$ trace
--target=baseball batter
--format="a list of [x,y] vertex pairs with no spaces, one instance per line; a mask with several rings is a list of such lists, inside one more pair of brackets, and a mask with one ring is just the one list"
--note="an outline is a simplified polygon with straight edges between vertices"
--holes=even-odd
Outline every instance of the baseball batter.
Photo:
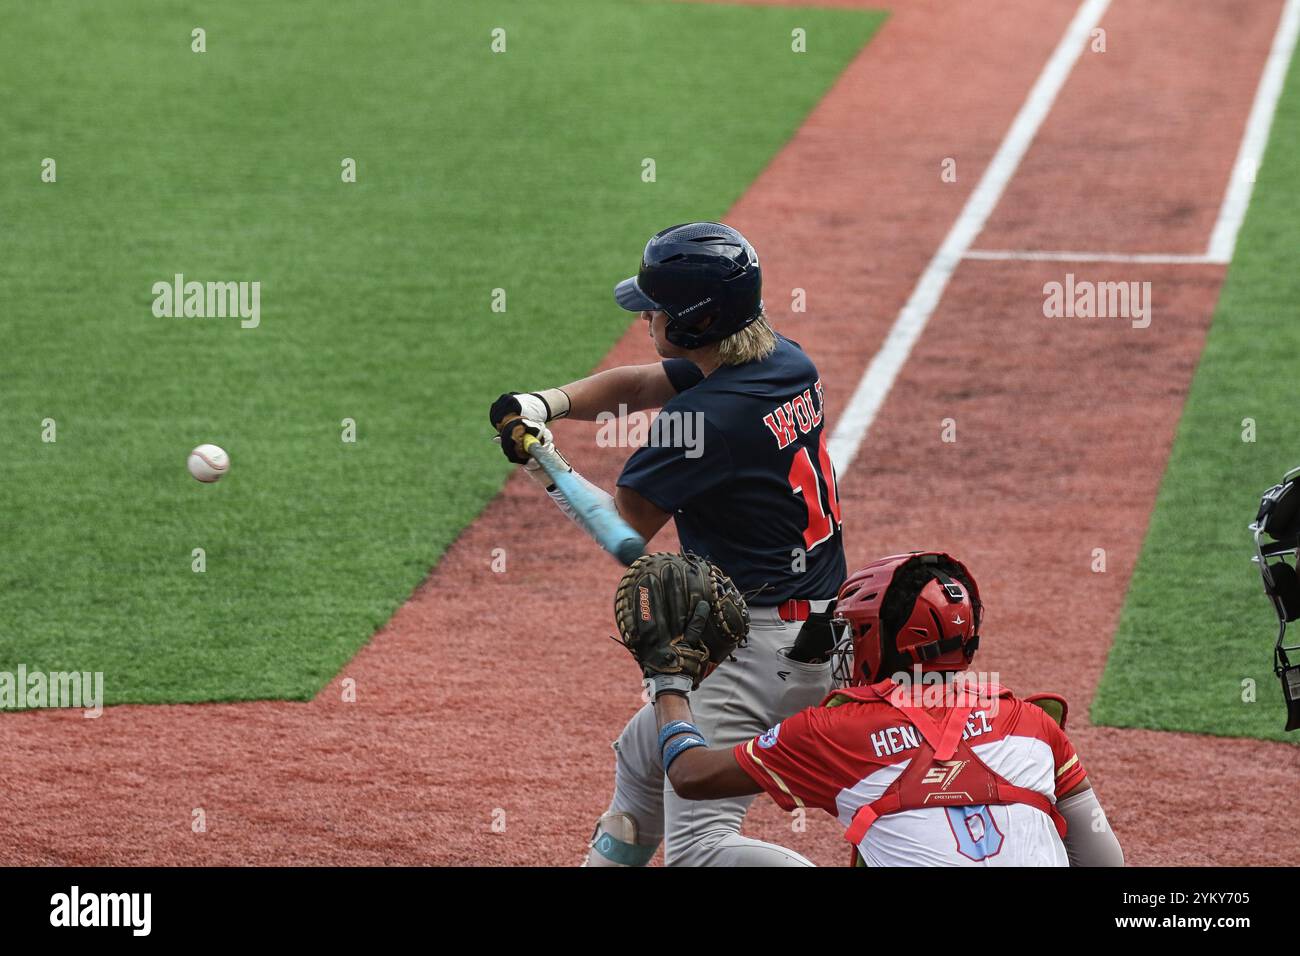
[[[545,422],[566,416],[593,421],[602,413],[662,408],[646,444],[630,456],[618,480],[613,502],[621,516],[648,541],[672,517],[683,548],[722,567],[749,600],[750,641],[694,695],[695,720],[715,744],[738,743],[822,698],[830,687],[828,607],[845,577],[839,500],[824,435],[824,387],[815,365],[796,343],[775,333],[764,314],[759,258],[741,233],[717,222],[696,222],[667,228],[648,240],[638,274],[616,285],[617,304],[641,315],[661,362],[612,369],[559,388],[503,395],[491,406],[492,425],[521,414],[531,435],[549,443]],[[789,849],[741,837],[738,830],[756,791],[703,802],[682,799],[664,778],[654,708],[649,703],[630,720],[615,744],[615,784],[610,807],[596,824],[586,863],[603,866],[645,866],[663,841],[667,865],[811,865]],[[502,450],[544,484],[547,479],[512,440]]]
[[[741,611],[716,572],[683,565],[666,572],[682,556],[654,555],[637,560],[620,584],[619,629],[654,689],[662,759],[676,794],[689,799],[718,799],[766,791],[783,809],[817,808],[838,817],[858,863],[873,866],[1122,866],[1123,856],[1075,750],[1064,732],[1065,702],[1052,694],[1020,699],[1004,688],[960,679],[978,646],[982,607],[976,583],[965,566],[944,553],[916,552],[882,559],[851,575],[839,593],[836,615],[852,635],[841,644],[845,688],[740,745],[710,740],[707,728],[693,719],[690,695],[710,666],[722,661]],[[890,679],[909,671],[940,677],[933,683]],[[649,614],[629,614],[628,595],[639,595]],[[731,666],[723,662],[711,681]]]

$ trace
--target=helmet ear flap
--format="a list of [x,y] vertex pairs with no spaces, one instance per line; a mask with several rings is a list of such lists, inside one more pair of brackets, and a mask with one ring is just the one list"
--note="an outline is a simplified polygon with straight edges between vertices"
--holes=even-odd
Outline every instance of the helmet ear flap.
[[1300,619],[1300,579],[1295,568],[1282,561],[1269,566],[1268,570],[1273,580],[1273,594],[1281,604],[1287,623]]
[[[836,618],[851,628],[854,657],[851,669],[842,669],[854,683],[874,683],[891,674],[909,670],[918,662],[915,644],[936,643],[937,655],[924,650],[927,660],[962,649],[968,661],[976,646],[983,610],[975,580],[965,565],[945,553],[933,551],[911,551],[879,559],[851,574],[841,587],[836,603]],[[971,620],[949,621],[947,626],[928,612],[935,609],[948,621],[954,611]],[[923,607],[917,603],[926,587],[935,584]],[[907,630],[912,624],[925,629],[917,642],[917,634]],[[931,624],[940,641],[926,642]],[[965,639],[952,631],[952,626],[962,626]],[[954,607],[968,602],[969,609]],[[950,636],[942,637],[946,627]]]
[[[866,622],[862,628],[861,640],[873,642],[877,650],[874,670],[879,670],[887,652],[882,640],[879,630],[872,634],[873,626],[872,622]],[[858,675],[868,683],[876,682],[876,678],[870,658],[859,661],[855,658],[853,663],[855,668],[862,672]]]
[[688,349],[695,349],[707,344],[711,341],[708,334],[708,330],[716,316],[713,309],[699,318],[692,324],[688,325],[669,312],[669,320],[665,329],[665,336],[669,342],[681,348]]

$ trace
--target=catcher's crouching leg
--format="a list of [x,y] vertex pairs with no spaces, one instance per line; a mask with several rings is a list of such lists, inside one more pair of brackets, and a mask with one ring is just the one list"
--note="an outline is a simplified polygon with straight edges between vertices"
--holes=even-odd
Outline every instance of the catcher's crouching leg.
[[610,807],[598,821],[589,844],[589,853],[583,866],[646,866],[663,840],[663,777],[657,750],[657,720],[648,704],[635,714],[613,746],[616,757],[615,789]]

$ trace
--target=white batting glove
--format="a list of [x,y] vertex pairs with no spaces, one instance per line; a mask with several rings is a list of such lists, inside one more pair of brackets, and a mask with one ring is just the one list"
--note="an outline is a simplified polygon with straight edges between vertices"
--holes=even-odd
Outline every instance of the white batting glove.
[[535,393],[514,393],[513,398],[519,403],[521,417],[536,423],[544,423],[550,420],[549,409],[542,397]]
[[492,404],[489,411],[489,417],[493,427],[499,427],[501,422],[512,415],[517,415],[530,421],[543,423],[566,417],[570,411],[570,401],[568,395],[562,389],[552,388],[538,392],[524,393],[503,393]]

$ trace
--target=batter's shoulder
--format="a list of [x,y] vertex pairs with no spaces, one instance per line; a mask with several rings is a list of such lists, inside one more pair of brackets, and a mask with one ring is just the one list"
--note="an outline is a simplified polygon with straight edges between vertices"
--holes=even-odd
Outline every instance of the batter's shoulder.
[[793,366],[803,367],[815,374],[816,366],[812,359],[797,341],[792,340],[778,334],[777,338],[778,344],[774,356],[784,363]]

